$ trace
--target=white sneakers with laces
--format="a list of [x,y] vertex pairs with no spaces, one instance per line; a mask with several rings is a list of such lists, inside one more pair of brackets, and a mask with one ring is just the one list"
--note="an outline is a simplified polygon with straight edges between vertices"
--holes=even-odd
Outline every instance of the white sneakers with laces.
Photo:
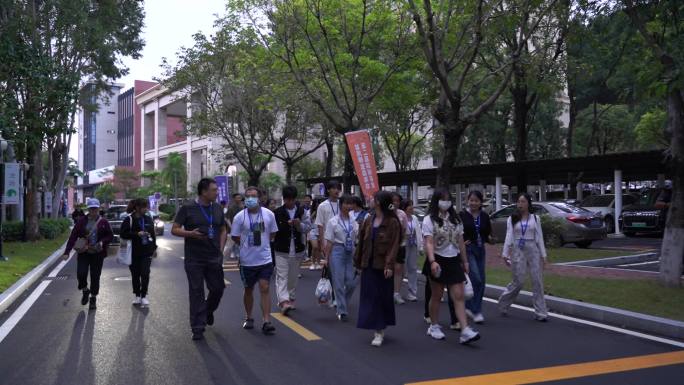
[[460,339],[460,343],[463,344],[467,344],[476,341],[480,339],[480,334],[476,331],[469,327],[465,327],[461,332]]
[[441,340],[445,338],[445,334],[443,333],[440,325],[436,324],[431,324],[427,330],[427,335],[428,335],[433,338],[439,340]]
[[394,296],[394,300],[395,304],[400,305],[405,304],[405,300],[402,298],[400,293],[396,293],[395,291]]
[[146,297],[142,297],[141,299],[140,306],[143,307],[149,307],[150,303],[148,299]]
[[384,338],[384,333],[382,332],[375,332],[374,337],[374,338],[371,343],[372,346],[379,347],[382,345]]
[[139,306],[141,303],[141,297],[136,296],[134,300],[132,301],[132,305],[135,306]]

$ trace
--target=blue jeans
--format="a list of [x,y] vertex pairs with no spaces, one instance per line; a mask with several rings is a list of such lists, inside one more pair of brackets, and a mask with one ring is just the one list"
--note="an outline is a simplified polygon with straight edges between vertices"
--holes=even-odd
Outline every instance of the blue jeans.
[[353,266],[353,252],[347,252],[342,244],[334,244],[332,250],[332,254],[330,258],[332,284],[335,295],[335,299],[337,307],[337,315],[348,314],[347,308],[348,303],[352,296],[356,286],[355,274],[355,270]]
[[466,308],[475,314],[481,313],[483,298],[485,290],[485,246],[479,247],[476,245],[471,244],[471,245],[466,246],[469,264],[469,278],[471,281],[473,287],[474,295],[472,299],[466,301]]

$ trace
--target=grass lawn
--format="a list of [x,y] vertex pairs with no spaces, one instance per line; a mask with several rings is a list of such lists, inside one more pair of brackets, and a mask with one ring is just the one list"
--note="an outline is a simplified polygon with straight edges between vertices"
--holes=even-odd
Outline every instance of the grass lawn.
[[[657,282],[649,280],[636,280],[585,278],[562,276],[554,274],[545,274],[544,279],[545,292],[550,295],[570,299],[607,306],[663,317],[684,321],[684,288],[668,288],[660,286]],[[510,271],[504,268],[488,267],[487,272],[487,283],[504,286],[510,282],[511,276]],[[531,286],[528,281],[525,286],[524,290],[531,290]]]
[[559,263],[606,258],[634,254],[634,252],[619,250],[606,250],[590,249],[568,248],[562,247],[560,248],[551,248],[547,249],[548,258],[551,263]]
[[51,254],[62,245],[70,233],[66,232],[52,240],[44,240],[24,243],[20,242],[11,242],[3,243],[3,254],[9,258],[10,261],[0,262],[0,292],[3,292],[23,276],[46,259]]

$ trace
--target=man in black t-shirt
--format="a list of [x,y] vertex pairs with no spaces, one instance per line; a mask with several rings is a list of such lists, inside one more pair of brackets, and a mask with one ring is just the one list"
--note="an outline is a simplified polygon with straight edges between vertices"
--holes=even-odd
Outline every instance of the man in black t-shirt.
[[[184,250],[185,254],[184,264],[189,286],[190,314],[190,322],[194,340],[202,340],[205,326],[214,324],[213,312],[217,309],[225,287],[223,271],[223,250],[227,237],[226,222],[222,207],[215,202],[218,192],[218,188],[214,179],[204,178],[198,184],[198,197],[196,201],[182,206],[175,218],[171,231],[173,235],[185,238]],[[205,282],[209,292],[206,298],[204,290]]]

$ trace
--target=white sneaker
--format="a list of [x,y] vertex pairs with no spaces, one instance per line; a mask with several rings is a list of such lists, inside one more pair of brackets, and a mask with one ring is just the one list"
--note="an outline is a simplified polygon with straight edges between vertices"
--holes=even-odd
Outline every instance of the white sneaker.
[[141,300],[140,306],[143,307],[148,307],[150,304],[149,300],[145,297],[142,297]]
[[429,317],[424,317],[424,321],[429,325],[432,324],[431,318]]
[[394,300],[395,304],[400,305],[405,304],[405,300],[401,297],[400,293],[394,293]]
[[482,313],[478,313],[474,315],[473,320],[474,322],[479,324],[484,322],[484,317]]
[[376,332],[374,335],[374,338],[371,343],[372,346],[379,347],[382,345],[384,339],[384,335],[385,334]]
[[411,294],[408,294],[407,296],[407,300],[411,302],[415,302],[417,301],[417,297]]
[[315,263],[311,263],[310,267],[309,268],[310,271],[312,271],[316,270],[316,265]]
[[323,269],[323,265],[319,263],[319,264],[316,265],[316,270],[321,270]]
[[474,318],[474,314],[469,309],[465,309],[465,312],[467,316],[468,317],[472,319]]
[[441,326],[437,324],[431,324],[428,329],[426,334],[435,339],[440,340],[445,338],[445,334],[441,331]]
[[468,344],[468,343],[476,341],[480,339],[480,334],[476,331],[469,327],[466,327],[466,328],[462,330],[460,337],[460,343],[463,344]]
[[136,296],[132,303],[132,305],[137,306],[139,306],[141,303],[141,297]]
[[459,322],[455,322],[457,323],[452,324],[449,326],[450,330],[461,330],[461,327]]

